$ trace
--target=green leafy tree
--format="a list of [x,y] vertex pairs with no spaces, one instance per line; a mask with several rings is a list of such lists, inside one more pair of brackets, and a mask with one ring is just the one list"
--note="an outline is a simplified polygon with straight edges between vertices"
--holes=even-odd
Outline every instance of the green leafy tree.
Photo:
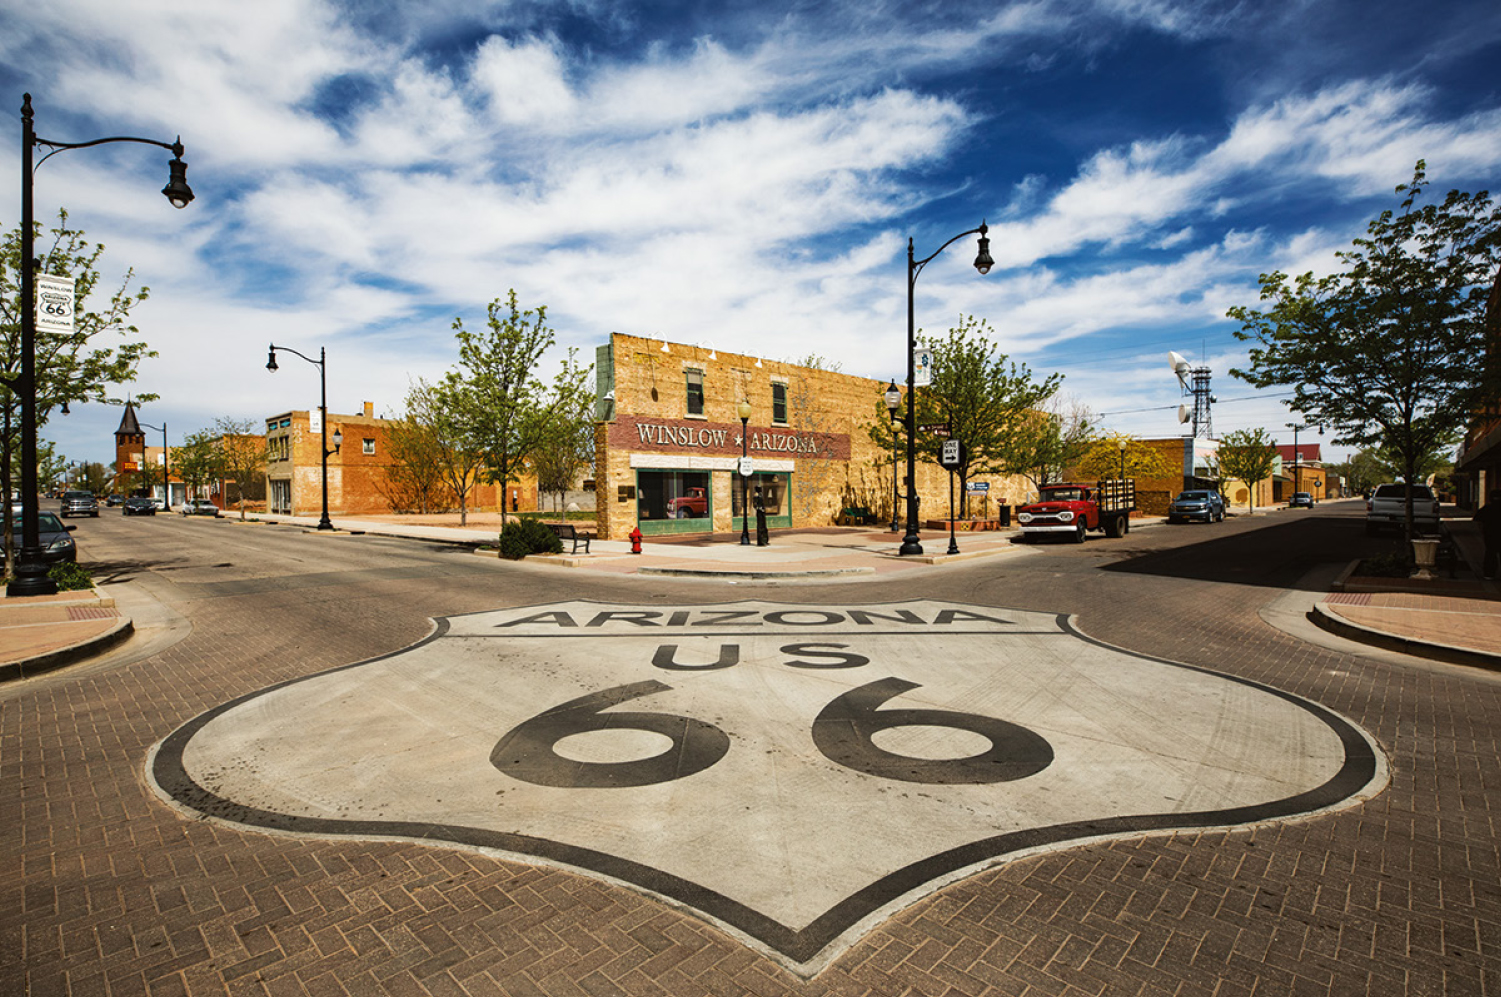
[[[1451,191],[1442,203],[1417,204],[1426,187],[1425,164],[1419,160],[1411,183],[1395,188],[1403,197],[1397,212],[1386,210],[1368,224],[1366,237],[1354,240],[1354,249],[1338,254],[1343,269],[1321,279],[1308,272],[1293,279],[1278,271],[1259,278],[1265,310],[1233,307],[1228,316],[1242,323],[1238,338],[1253,341],[1249,369],[1231,372],[1258,387],[1292,386],[1291,408],[1336,431],[1335,443],[1382,447],[1395,455],[1403,479],[1418,481],[1423,461],[1463,426],[1480,399],[1498,388],[1497,364],[1486,357],[1485,302],[1501,260],[1501,219],[1486,193]],[[1410,493],[1404,526],[1408,540],[1414,533]]]
[[1038,486],[1059,479],[1071,468],[1083,461],[1100,439],[1094,415],[1088,407],[1076,400],[1054,395],[1038,411],[1039,422],[1033,426],[1033,444],[1032,469],[1028,476]]
[[[219,456],[219,470],[222,477],[233,481],[241,520],[245,519],[245,506],[247,499],[263,499],[265,486],[264,475],[268,461],[268,453],[264,436],[258,431],[263,424],[252,419],[238,420],[230,418],[218,418],[215,423],[212,432],[217,435],[216,444]],[[230,500],[227,491],[225,501]]]
[[1181,468],[1169,460],[1161,450],[1126,434],[1112,434],[1094,439],[1076,466],[1080,473],[1090,478],[1116,478],[1121,476],[1123,465],[1125,477],[1135,479],[1151,479],[1175,477],[1181,474]]
[[406,410],[399,416],[389,421],[385,435],[388,458],[387,473],[381,477],[380,490],[393,510],[426,514],[444,511],[457,504],[457,499],[445,476],[445,452],[433,426],[421,418],[421,412],[413,410],[414,399],[409,391]]
[[406,400],[406,420],[426,434],[444,484],[450,489],[459,508],[461,526],[467,525],[467,499],[478,480],[485,462],[481,432],[485,414],[462,383],[451,375],[434,385],[419,378],[410,386]]
[[580,366],[576,360],[577,349],[570,347],[561,369],[551,385],[543,406],[543,425],[544,441],[534,454],[533,464],[537,474],[539,492],[557,493],[561,509],[563,495],[593,463],[595,450],[594,391],[591,385],[593,366]]
[[[75,331],[67,336],[38,330],[35,338],[36,422],[39,431],[57,406],[89,400],[108,401],[107,388],[134,380],[140,360],[156,354],[135,338],[140,330],[129,323],[130,310],[149,296],[147,287],[132,292],[133,271],[129,269],[101,309],[88,308],[101,280],[99,265],[105,246],[87,242],[82,231],[69,228],[67,212],[61,211],[49,243],[37,223],[35,246],[37,273],[75,278]],[[0,245],[0,488],[7,497],[17,488],[16,472],[21,436],[21,399],[9,388],[22,370],[20,281],[21,271],[21,230],[19,226],[6,233]],[[3,542],[8,553],[13,548],[11,517],[6,516]],[[40,473],[40,453],[38,482],[50,480]]]
[[1220,443],[1217,454],[1222,479],[1239,479],[1248,485],[1250,511],[1254,512],[1256,486],[1271,475],[1276,465],[1278,454],[1272,438],[1263,428],[1236,431],[1226,434]]
[[[957,470],[960,494],[966,494],[965,482],[980,474],[1031,474],[1040,464],[1052,429],[1038,409],[1056,393],[1063,376],[1055,373],[1037,382],[1028,367],[998,352],[990,337],[992,330],[985,320],[961,315],[958,325],[941,338],[918,335],[919,344],[932,350],[934,371],[931,386],[917,389],[914,402],[917,426],[949,422],[953,438],[964,442],[968,460]],[[883,405],[869,432],[872,440],[886,453],[893,449],[893,434],[905,434],[902,412],[893,427]],[[943,439],[920,431],[916,434],[915,451],[919,461],[938,465]]]
[[[542,354],[554,344],[553,332],[546,325],[546,308],[520,310],[516,293],[512,288],[504,304],[497,297],[487,308],[487,332],[469,332],[458,317],[452,325],[459,343],[459,370],[448,372],[444,382],[445,395],[455,404],[455,417],[461,419],[468,442],[477,447],[483,461],[483,475],[488,482],[505,486],[518,479],[520,470],[533,459],[546,438],[547,414],[540,400],[546,388],[531,374]],[[502,524],[506,514],[502,503]]]
[[1352,493],[1362,493],[1373,490],[1379,484],[1390,480],[1394,475],[1387,463],[1379,455],[1379,451],[1373,448],[1365,448],[1355,452],[1347,460],[1326,465],[1328,472],[1336,475],[1343,479],[1345,487]]
[[170,461],[173,470],[185,484],[187,489],[185,498],[192,498],[202,494],[206,487],[225,476],[224,456],[219,444],[219,435],[214,429],[203,429],[188,435],[178,447],[173,448]]

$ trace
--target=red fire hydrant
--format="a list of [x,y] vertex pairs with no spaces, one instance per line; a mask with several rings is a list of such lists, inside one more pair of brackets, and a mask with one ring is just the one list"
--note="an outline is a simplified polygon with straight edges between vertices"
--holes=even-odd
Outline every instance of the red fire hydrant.
[[643,536],[638,526],[632,530],[629,536],[631,543],[631,554],[642,554],[642,542]]

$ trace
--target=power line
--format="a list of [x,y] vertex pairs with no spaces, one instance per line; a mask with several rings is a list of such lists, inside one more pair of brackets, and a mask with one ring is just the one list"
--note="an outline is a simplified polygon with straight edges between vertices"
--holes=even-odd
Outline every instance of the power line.
[[[1260,400],[1271,398],[1284,397],[1296,393],[1290,390],[1285,392],[1269,393],[1253,396],[1216,400],[1215,404],[1227,404],[1236,402]],[[1170,405],[1152,407],[1129,410],[1117,410],[1097,413],[1101,416],[1144,413],[1148,412],[1173,410],[1180,406]]]

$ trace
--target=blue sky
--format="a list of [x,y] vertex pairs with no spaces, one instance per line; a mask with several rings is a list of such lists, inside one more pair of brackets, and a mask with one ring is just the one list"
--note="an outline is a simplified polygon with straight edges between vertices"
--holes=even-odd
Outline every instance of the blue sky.
[[[330,411],[398,411],[410,377],[435,377],[454,362],[453,317],[481,325],[486,303],[515,287],[524,306],[546,305],[560,348],[579,346],[586,361],[612,330],[788,361],[817,352],[850,373],[885,379],[904,373],[907,237],[921,256],[988,219],[996,269],[978,277],[970,239],[951,247],[920,276],[917,324],[941,332],[967,313],[989,320],[1002,350],[1040,373],[1063,372],[1065,393],[1114,429],[1148,437],[1179,434],[1169,348],[1213,369],[1216,432],[1295,421],[1277,399],[1228,376],[1244,358],[1225,309],[1255,302],[1260,272],[1326,270],[1424,157],[1435,190],[1491,188],[1501,166],[1501,4],[1470,2],[1193,3],[1135,0],[1005,3],[683,3],[258,0],[50,0],[0,12],[0,75],[17,119],[22,91],[33,93],[39,135],[70,142],[123,133],[184,142],[195,203],[178,213],[157,192],[166,181],[165,152],[121,144],[55,156],[37,174],[37,218],[66,206],[75,224],[106,245],[105,276],[132,268],[153,293],[133,318],[160,356],[144,364],[137,389],[162,395],[140,417],[168,424],[173,442],[221,417],[254,418],[317,404],[318,371],[289,357],[275,376],[263,370],[268,341],[327,356]],[[43,428],[69,458],[109,462],[119,409],[87,404]],[[19,170],[19,123],[2,139],[13,170]],[[12,228],[20,210],[14,194],[0,218]]]

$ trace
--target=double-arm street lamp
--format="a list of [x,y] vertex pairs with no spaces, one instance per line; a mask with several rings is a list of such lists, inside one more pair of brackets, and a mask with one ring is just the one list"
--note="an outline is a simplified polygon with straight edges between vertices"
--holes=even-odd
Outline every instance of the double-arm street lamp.
[[950,239],[929,256],[919,261],[915,261],[913,240],[909,238],[908,254],[907,365],[907,402],[906,425],[907,432],[906,515],[906,533],[899,551],[900,555],[919,555],[923,553],[917,524],[918,500],[915,484],[915,395],[914,391],[915,369],[915,318],[914,301],[916,280],[922,269],[950,245],[966,236],[978,234],[978,252],[973,264],[981,275],[987,274],[994,264],[989,252],[988,226],[983,222],[978,228],[964,232]]
[[270,344],[266,370],[273,372],[277,371],[276,353],[278,349],[291,353],[318,367],[320,372],[320,445],[322,481],[322,504],[321,517],[316,528],[320,530],[334,530],[329,516],[328,499],[328,471],[327,460],[330,455],[340,452],[343,433],[336,431],[334,435],[334,450],[328,450],[326,392],[326,355],[324,349],[320,348],[319,360],[314,360],[294,349]]
[[1298,446],[1298,436],[1301,431],[1308,428],[1306,424],[1298,423],[1287,423],[1286,427],[1293,430],[1293,449],[1294,453],[1293,470],[1293,493],[1300,491],[1300,454]]
[[[170,497],[169,450],[167,440],[167,425],[164,421],[160,427],[138,422],[139,427],[147,429],[158,430],[163,433],[163,456],[162,460],[163,472],[164,502],[164,511],[171,512]],[[149,473],[147,479],[147,488],[148,494],[150,489]]]
[[[195,198],[185,179],[186,164],[181,158],[184,151],[180,138],[174,143],[124,136],[103,138],[81,143],[69,143],[43,139],[35,134],[30,93],[23,95],[22,118],[21,243],[20,271],[21,355],[21,375],[10,383],[10,389],[20,396],[22,409],[21,446],[22,537],[14,575],[7,592],[14,596],[50,595],[58,589],[48,574],[40,541],[36,452],[37,442],[36,321],[33,190],[35,169],[57,152],[119,142],[129,142],[157,146],[171,151],[169,183],[161,191],[176,208],[183,208]],[[41,145],[52,150],[34,162],[34,150]]]

